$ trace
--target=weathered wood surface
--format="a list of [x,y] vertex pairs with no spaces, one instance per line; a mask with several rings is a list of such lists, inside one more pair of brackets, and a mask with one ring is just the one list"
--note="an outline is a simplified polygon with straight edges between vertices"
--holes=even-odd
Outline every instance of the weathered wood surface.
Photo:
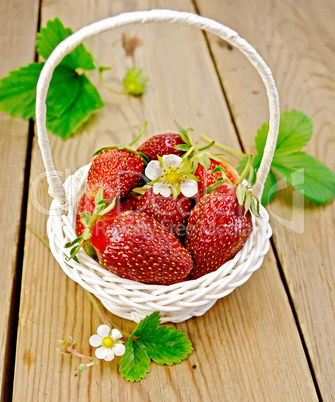
[[[273,72],[279,92],[282,110],[298,109],[310,116],[314,126],[314,135],[305,150],[335,171],[335,119],[334,115],[335,101],[334,89],[335,51],[331,43],[335,35],[334,23],[335,7],[332,2],[303,1],[265,2],[260,0],[229,2],[198,0],[200,14],[217,19],[235,29],[253,45],[266,60]],[[335,237],[334,226],[335,204],[318,207],[298,196],[293,201],[293,191],[281,190],[269,206],[274,243],[286,279],[322,397],[331,401],[335,399],[334,377],[335,373],[335,300],[334,285]],[[212,36],[209,40],[242,141],[248,151],[254,146],[253,138],[257,129],[268,117],[264,87],[243,56]],[[241,19],[241,10],[251,18]]]
[[[101,322],[82,289],[64,274],[48,250],[30,231],[26,232],[13,396],[14,400],[54,401],[83,400],[123,401],[152,400],[210,401],[215,400],[318,400],[304,350],[273,252],[269,252],[261,269],[255,273],[247,283],[226,298],[221,300],[204,316],[176,325],[190,336],[196,351],[180,366],[162,367],[152,364],[148,378],[137,384],[126,383],[117,372],[118,361],[105,362],[78,377],[73,370],[79,359],[59,356],[55,349],[58,339],[71,334],[77,341],[82,353],[92,353],[87,341]],[[113,95],[99,85],[99,89],[106,105],[83,130],[81,134],[65,142],[53,137],[51,143],[56,167],[64,177],[89,161],[94,150],[111,143],[124,142],[137,133],[144,120],[149,120],[146,136],[173,128],[174,119],[238,149],[238,140],[211,56],[201,32],[187,27],[161,25],[133,26],[104,34],[91,40],[86,44],[101,64],[114,67],[106,75],[106,79],[112,86],[117,86],[125,71],[133,63],[122,47],[122,33],[139,38],[143,43],[135,52],[136,66],[143,67],[151,82],[143,98],[137,99]],[[210,38],[222,81],[244,146],[251,147],[255,130],[268,117],[262,88],[254,72],[235,51],[231,51],[222,43]],[[293,70],[305,53],[285,52],[283,40],[285,29],[273,31],[278,49],[274,50],[269,36],[265,38],[264,30],[272,25],[268,20],[265,25],[255,19],[260,7],[253,3],[244,12],[247,17],[255,14],[255,18],[241,18],[242,5],[230,3],[223,10],[224,3],[197,1],[201,12],[225,23],[241,33],[261,52],[273,71],[279,87],[283,105],[286,92],[287,108],[298,107],[290,90],[299,94],[299,86],[285,80],[287,61]],[[194,11],[193,2],[186,0],[92,2],[88,0],[71,2],[44,0],[41,7],[42,26],[50,18],[58,17],[75,30],[82,26],[107,16],[138,9],[167,8]],[[283,245],[283,239],[289,237],[298,250],[298,236],[280,228],[273,220],[276,244],[280,261],[289,280],[289,287],[304,335],[307,329],[301,317],[308,317],[308,331],[314,324],[307,308],[311,300],[307,291],[300,288],[305,283],[289,278],[293,258],[296,272],[302,275],[307,262],[300,242],[298,256],[292,258],[293,248]],[[44,235],[50,201],[39,150],[35,141],[33,148],[27,221]],[[308,208],[305,217],[305,237],[314,216],[332,217],[329,208]],[[300,94],[301,108],[310,114],[317,128],[320,103],[306,102],[310,109],[303,107],[307,93]],[[327,162],[319,153],[326,139],[310,144],[310,152]],[[114,317],[116,322],[128,332],[135,328],[133,323]],[[326,377],[323,373],[316,378],[325,398],[332,390],[324,392]],[[333,340],[328,331],[316,349],[325,348]],[[291,33],[291,42],[300,41],[303,30],[295,28]],[[281,215],[283,200],[287,199],[283,196],[270,208]],[[301,12],[290,13],[291,26],[300,21]],[[316,357],[331,370],[331,356]],[[263,11],[276,21],[280,18],[265,5]],[[318,310],[320,325],[326,326],[322,320],[331,316]],[[331,125],[319,127],[321,137],[330,130]],[[306,71],[302,70],[297,80],[304,80],[308,65],[306,61]],[[320,83],[315,83],[315,90],[327,92]],[[316,348],[305,338],[310,354]],[[330,289],[325,291],[324,299],[332,297]],[[93,72],[89,77],[97,83],[97,74]],[[330,94],[324,108],[332,106]],[[283,52],[281,65],[278,58],[279,49]],[[311,49],[316,64],[319,56]],[[299,298],[305,299],[305,303],[298,303]],[[304,18],[310,14],[304,9]]]
[[[15,330],[12,325],[14,297],[13,291],[15,287],[16,269],[18,255],[19,234],[21,221],[21,212],[29,131],[28,122],[24,122],[18,119],[14,119],[7,115],[0,114],[0,160],[1,182],[0,201],[1,208],[0,223],[1,230],[0,237],[0,280],[1,286],[0,301],[0,399],[5,396],[5,389],[7,381],[6,374],[9,363],[9,350]],[[2,39],[0,49],[0,77],[7,75],[8,71],[33,61],[35,56],[35,40],[38,12],[38,1],[25,2],[0,0],[0,34]]]

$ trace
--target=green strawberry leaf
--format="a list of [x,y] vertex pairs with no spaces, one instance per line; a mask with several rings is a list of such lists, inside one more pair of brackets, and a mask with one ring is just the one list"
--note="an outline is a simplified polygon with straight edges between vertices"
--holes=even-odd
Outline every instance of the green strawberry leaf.
[[[312,135],[313,126],[310,118],[300,111],[294,109],[290,111],[286,111],[281,114],[279,131],[275,154],[277,155],[293,153],[298,151],[307,144]],[[257,136],[255,138],[255,144],[258,154],[263,154],[264,149],[269,128],[269,123],[265,123],[257,132]]]
[[[41,28],[40,33],[38,33],[36,43],[37,53],[43,57],[46,60],[58,44],[73,33],[72,28],[65,28],[60,20],[57,16],[54,20],[49,20],[47,23],[45,28]],[[83,44],[81,44],[62,60],[61,64],[73,69],[81,68],[85,70],[92,70],[96,68],[94,63],[92,54],[86,50]]]
[[[10,72],[8,76],[0,80],[0,110],[6,113],[10,113],[13,117],[20,116],[24,119],[35,118],[36,90],[37,82],[44,63],[34,63]],[[79,75],[73,70],[65,66],[59,65],[55,70],[51,81],[47,99],[47,111],[48,117],[57,118],[74,103],[81,90],[81,80]]]
[[145,317],[144,319],[140,321],[133,333],[134,336],[139,337],[147,337],[148,335],[156,330],[160,323],[160,317],[161,317],[159,312],[155,312],[150,315]]
[[272,163],[272,169],[301,193],[308,200],[310,200],[317,204],[322,204],[331,202],[335,196],[335,174],[329,168],[313,157],[303,152],[297,152],[292,154],[275,156]]
[[121,359],[120,366],[119,370],[122,377],[131,382],[138,381],[145,377],[150,370],[150,359],[146,352],[140,344],[135,340],[133,334],[128,340],[125,346],[125,352]]
[[18,70],[10,71],[8,76],[1,79],[0,82],[0,109],[2,112],[11,114],[13,117],[20,116],[24,119],[35,118],[35,108],[36,88],[37,82],[44,63],[34,63],[24,67],[20,67]]
[[193,349],[192,345],[186,334],[183,333],[179,330],[177,330],[173,327],[168,327],[164,326],[156,329],[153,333],[146,337],[141,337],[137,340],[143,347],[146,351],[149,357],[158,364],[162,365],[166,364],[167,365],[179,364],[181,361],[186,359]]
[[272,170],[270,170],[267,178],[264,185],[264,188],[261,200],[261,204],[264,206],[271,201],[275,194],[277,189],[277,181],[275,176]]
[[76,98],[70,107],[57,117],[52,116],[47,118],[47,129],[51,131],[56,135],[61,137],[62,139],[66,139],[74,132],[85,122],[89,119],[90,115],[97,110],[105,106],[104,105],[98,92],[85,75],[83,74],[77,77],[81,84],[81,90]]
[[190,145],[184,144],[179,144],[173,147],[177,150],[181,150],[185,152],[187,152],[191,147]]
[[125,346],[126,350],[121,360],[120,367],[120,373],[127,381],[138,381],[146,376],[150,369],[150,359],[161,365],[167,364],[168,365],[179,364],[181,361],[186,359],[193,349],[192,345],[187,336],[173,327],[158,327],[160,323],[160,312],[155,312],[146,317],[139,323],[127,342]]
[[[331,202],[335,197],[335,174],[326,166],[321,162],[303,152],[299,152],[302,147],[305,146],[311,137],[313,128],[311,120],[302,112],[294,110],[282,112],[280,123],[277,145],[269,174],[266,180],[261,202],[264,206],[272,199],[276,191],[276,178],[274,173],[283,178],[308,199],[317,204],[322,204]],[[255,143],[258,153],[253,162],[253,166],[256,172],[259,168],[264,149],[269,124],[265,123],[257,133],[255,139]],[[237,169],[240,173],[247,162],[247,156],[242,158]]]
[[47,119],[50,120],[60,118],[65,111],[69,110],[79,97],[82,90],[82,78],[75,71],[64,65],[58,65],[54,71],[47,97]]
[[[86,51],[83,45],[79,45],[56,67],[51,80],[46,103],[47,107],[46,125],[48,130],[63,139],[67,138],[85,122],[93,112],[104,106],[99,94],[96,89],[84,74],[78,74],[77,69],[91,70],[95,68],[92,55]],[[37,82],[44,63],[34,63],[10,72],[8,76],[0,80],[0,110],[6,113],[10,113],[13,117],[20,116],[24,119],[35,118],[36,90]],[[42,28],[37,38],[37,52],[46,59],[58,43],[70,35],[73,30],[64,27],[57,17],[54,21],[48,21],[46,28]]]

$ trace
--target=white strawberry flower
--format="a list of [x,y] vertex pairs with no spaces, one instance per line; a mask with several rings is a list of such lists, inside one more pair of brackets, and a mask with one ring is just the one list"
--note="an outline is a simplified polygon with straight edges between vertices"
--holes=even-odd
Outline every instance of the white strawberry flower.
[[186,197],[193,197],[198,191],[197,178],[191,173],[192,169],[188,161],[176,155],[171,154],[158,157],[158,160],[152,161],[149,162],[145,170],[145,175],[150,179],[153,186],[153,192],[156,194],[160,194],[165,197],[169,197],[172,193],[175,199],[181,192]]
[[103,359],[107,361],[113,360],[114,356],[122,356],[125,351],[125,346],[121,343],[120,338],[122,338],[121,332],[117,329],[112,329],[107,325],[100,325],[97,330],[97,334],[91,336],[89,340],[90,345],[97,348],[95,354],[98,359]]

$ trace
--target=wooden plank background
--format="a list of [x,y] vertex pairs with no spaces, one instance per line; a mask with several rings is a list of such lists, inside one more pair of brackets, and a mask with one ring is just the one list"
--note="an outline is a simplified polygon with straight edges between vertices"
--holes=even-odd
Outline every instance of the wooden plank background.
[[[302,1],[277,2],[273,3],[254,0],[246,2],[238,0],[234,3],[198,0],[200,13],[213,18],[220,16],[219,21],[239,31],[263,55],[273,72],[279,91],[282,111],[294,108],[303,111],[312,119],[314,127],[313,136],[305,150],[335,171],[335,111],[335,75],[334,50],[330,43],[335,36],[334,22],[335,6],[332,2]],[[292,189],[280,191],[269,207],[273,232],[273,241],[284,273],[321,394],[325,400],[334,400],[335,352],[335,300],[334,285],[335,237],[334,226],[335,204],[318,207],[298,196],[293,204]],[[256,74],[249,75],[248,63],[238,52],[230,50],[214,37],[210,37],[210,44],[244,147],[250,151],[254,144],[253,137],[256,130],[267,118],[265,91],[262,84]],[[241,25],[239,9],[254,18],[247,18]],[[257,108],[252,107],[256,100]]]
[[[1,285],[0,300],[0,394],[6,396],[7,373],[10,368],[10,350],[12,339],[16,332],[14,314],[16,279],[17,260],[22,258],[17,253],[21,220],[21,213],[29,132],[29,123],[18,119],[12,119],[9,115],[0,114],[0,162],[1,180],[0,203],[2,210],[0,217],[0,225],[2,229],[0,235],[0,281]],[[0,48],[0,77],[7,75],[8,71],[34,61],[35,53],[35,36],[37,27],[38,7],[38,1],[31,1],[30,4],[17,1],[8,2],[0,0],[0,14],[1,18],[0,33],[2,40]]]
[[[160,367],[152,364],[148,377],[138,384],[127,383],[117,372],[118,362],[104,363],[78,377],[73,370],[79,359],[59,356],[55,350],[57,339],[70,334],[76,338],[83,353],[92,353],[87,341],[100,323],[83,290],[63,273],[47,248],[31,232],[26,231],[14,382],[13,400],[45,401],[90,400],[132,401],[143,400],[181,401],[244,400],[308,401],[318,399],[318,391],[324,400],[334,400],[334,293],[333,258],[334,230],[334,204],[322,208],[309,205],[295,207],[305,226],[301,235],[301,219],[286,224],[291,230],[276,221],[280,218],[290,220],[292,191],[281,191],[270,206],[274,251],[270,250],[261,269],[243,286],[218,303],[202,317],[177,325],[193,342],[196,351],[178,367]],[[122,33],[139,38],[144,43],[135,52],[136,67],[143,67],[150,81],[144,97],[139,99],[114,95],[99,85],[99,90],[106,105],[84,128],[80,134],[65,142],[53,137],[51,143],[56,167],[63,178],[90,160],[94,150],[109,144],[123,142],[137,133],[144,120],[149,120],[146,137],[174,128],[173,119],[238,149],[240,140],[245,149],[251,150],[256,129],[268,118],[265,93],[257,74],[238,52],[216,38],[208,36],[209,51],[204,35],[199,31],[188,27],[161,25],[132,26],[95,37],[86,44],[102,65],[110,65],[113,69],[104,76],[111,85],[116,86],[132,62],[122,47]],[[159,8],[195,11],[218,20],[235,29],[260,51],[273,72],[280,92],[282,109],[299,108],[311,116],[316,130],[307,150],[334,169],[334,96],[333,91],[334,50],[330,42],[334,35],[332,6],[319,8],[317,1],[266,2],[258,0],[229,2],[197,0],[143,0],[103,2],[43,0],[41,4],[41,24],[56,16],[75,30],[91,22],[125,11]],[[8,25],[2,26],[8,38],[4,52],[14,58],[0,64],[3,73],[33,59],[33,47],[38,16],[38,5],[34,1],[7,5],[1,0],[0,5],[8,14]],[[50,200],[39,150],[34,140],[31,166],[27,221],[44,235]],[[22,162],[22,174],[14,176],[22,195],[28,125],[1,114],[1,132],[9,124],[8,131],[22,133],[21,155],[5,156]],[[15,254],[3,257],[6,264],[11,261],[11,274],[5,277],[5,289],[10,295],[16,265],[15,258],[16,248],[7,247]],[[11,56],[9,45],[23,35],[26,41],[19,55]],[[5,322],[0,331],[2,344],[12,342]],[[128,332],[135,328],[133,323],[114,317],[115,321]],[[31,23],[27,29],[14,14],[18,8]],[[18,219],[12,239],[17,244],[21,194],[16,207]],[[1,350],[0,367],[5,376],[6,349]],[[5,309],[10,310],[9,297],[1,294]],[[98,84],[97,74],[93,71],[89,77]]]

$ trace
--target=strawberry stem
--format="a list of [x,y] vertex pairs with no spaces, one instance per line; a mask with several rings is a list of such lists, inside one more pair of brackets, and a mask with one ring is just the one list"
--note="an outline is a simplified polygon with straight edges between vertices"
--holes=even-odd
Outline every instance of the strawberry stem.
[[190,144],[193,149],[195,153],[198,153],[198,150],[195,145],[189,132],[189,131],[193,131],[193,129],[189,128],[186,130],[186,134]]
[[191,146],[191,148],[181,157],[184,159],[186,159],[194,150],[193,146]]
[[[246,156],[246,154],[242,152],[238,151],[235,150],[231,148],[219,143],[215,141],[215,143],[214,145],[221,149],[222,149],[228,152],[236,155],[242,157]],[[200,134],[200,138],[201,138],[205,141],[212,144],[213,140],[203,134]]]
[[113,93],[121,95],[124,94],[128,94],[129,92],[128,90],[120,91],[118,91],[114,89],[109,86],[108,85],[105,81],[102,75],[103,70],[99,69],[98,72],[99,78],[101,82],[104,86],[107,89]]
[[85,289],[84,290],[88,297],[91,302],[101,318],[104,323],[115,328],[119,330],[123,337],[128,338],[131,336],[131,335],[125,332],[124,332],[117,326],[104,314],[99,305],[96,299],[90,292]]
[[49,243],[47,239],[42,236],[32,225],[28,224],[27,225],[28,229],[41,241],[50,249]]
[[145,130],[147,125],[147,121],[145,121],[139,133],[134,140],[129,143],[128,146],[129,147],[130,147],[140,139],[143,134]]
[[246,176],[252,164],[254,159],[254,155],[249,155],[247,164],[244,169],[239,178],[236,182],[235,184],[237,185],[241,183],[243,183],[242,182]]
[[199,152],[207,149],[211,147],[215,144],[215,141],[213,141],[211,142],[205,146],[202,147],[198,149]]
[[88,356],[87,356],[80,353],[76,351],[70,346],[68,346],[66,350],[68,352],[73,354],[74,355],[75,355],[80,358],[85,359],[92,360],[96,358]]

